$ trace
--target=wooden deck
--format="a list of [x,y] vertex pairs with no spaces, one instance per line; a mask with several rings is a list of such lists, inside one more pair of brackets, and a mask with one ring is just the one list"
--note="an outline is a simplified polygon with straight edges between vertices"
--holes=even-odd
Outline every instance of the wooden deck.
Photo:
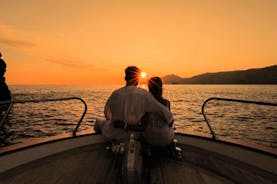
[[[114,156],[111,152],[105,150],[105,144],[99,142],[98,144],[88,145],[76,148],[37,160],[6,171],[0,174],[0,183],[3,184],[40,184],[63,183],[68,184],[85,183],[123,183],[121,175],[121,164],[122,158]],[[200,184],[210,183],[214,184],[243,183],[277,183],[277,175],[269,173],[233,159],[208,151],[197,148],[187,145],[181,145],[183,152],[183,158],[181,161],[175,160],[165,154],[160,154],[159,151],[153,152],[152,160],[149,160],[150,170],[147,176],[144,177],[145,183],[173,183]]]

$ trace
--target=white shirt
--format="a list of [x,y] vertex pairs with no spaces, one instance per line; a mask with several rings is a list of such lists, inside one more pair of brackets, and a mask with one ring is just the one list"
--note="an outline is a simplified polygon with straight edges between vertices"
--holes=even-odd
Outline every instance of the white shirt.
[[171,112],[165,107],[156,100],[150,93],[143,89],[135,86],[126,86],[121,88],[114,91],[109,98],[106,103],[104,111],[105,116],[107,120],[118,121],[122,121],[130,125],[134,125],[138,124],[143,116],[147,112],[154,112],[160,114],[169,125],[173,120],[173,116]]

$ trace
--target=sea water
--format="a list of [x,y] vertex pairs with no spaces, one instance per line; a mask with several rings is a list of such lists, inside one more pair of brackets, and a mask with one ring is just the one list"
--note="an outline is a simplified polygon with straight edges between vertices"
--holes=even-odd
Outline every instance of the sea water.
[[[171,109],[174,116],[176,131],[184,133],[211,137],[211,134],[201,112],[201,107],[203,103],[207,98],[212,97],[228,98],[277,103],[277,85],[164,85],[164,97],[171,101]],[[277,107],[263,106],[230,102],[212,101],[207,104],[206,113],[211,126],[216,134],[218,139],[229,139],[247,141],[251,141],[255,143],[277,148]],[[83,104],[75,100],[70,101],[66,101],[35,103],[15,104],[8,118],[8,123],[6,127],[10,133],[9,141],[12,143],[18,140],[33,138],[48,137],[70,132],[74,129],[84,110]],[[116,85],[104,86],[98,86],[92,85],[88,86],[66,85],[9,85],[14,100],[24,100],[45,99],[75,97],[79,97],[84,99],[88,106],[88,111],[80,127],[81,131],[85,130],[93,132],[93,126],[96,118],[104,118],[103,110],[106,101],[112,91],[120,87]]]

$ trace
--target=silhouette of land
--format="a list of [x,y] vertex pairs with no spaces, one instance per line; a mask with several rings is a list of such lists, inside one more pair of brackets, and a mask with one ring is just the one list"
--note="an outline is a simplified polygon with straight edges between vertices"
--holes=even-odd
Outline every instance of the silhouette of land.
[[194,76],[190,78],[183,78],[173,74],[169,75],[167,75],[162,78],[165,84],[277,84],[277,65],[272,65],[274,66],[267,66],[269,67],[251,69],[243,70],[230,71],[211,73],[206,73]]

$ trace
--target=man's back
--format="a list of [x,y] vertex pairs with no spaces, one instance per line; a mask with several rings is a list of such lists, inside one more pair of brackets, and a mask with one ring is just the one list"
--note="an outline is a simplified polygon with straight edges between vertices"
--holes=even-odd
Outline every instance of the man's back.
[[129,124],[133,125],[138,124],[146,112],[156,112],[162,114],[166,121],[172,121],[172,115],[170,111],[165,108],[165,107],[155,100],[153,96],[145,90],[141,88],[134,86],[126,86],[114,91],[108,100],[105,107],[105,111],[104,111],[106,119],[110,119],[113,121],[122,121]]

